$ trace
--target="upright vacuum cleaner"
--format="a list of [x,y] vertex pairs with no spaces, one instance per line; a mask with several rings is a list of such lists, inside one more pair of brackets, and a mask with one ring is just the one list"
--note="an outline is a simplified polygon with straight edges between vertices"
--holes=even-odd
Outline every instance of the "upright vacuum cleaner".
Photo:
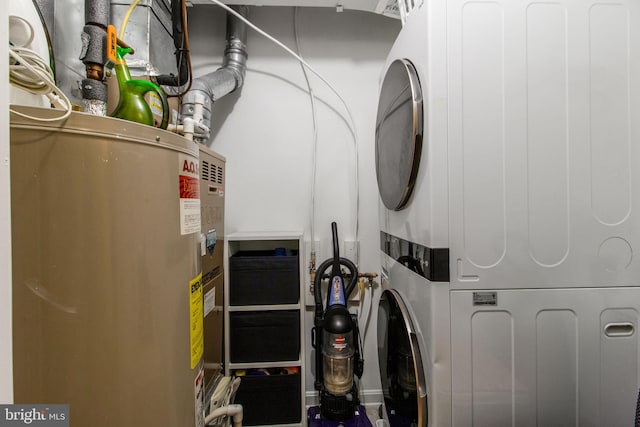
[[[358,388],[353,376],[360,378],[363,372],[363,363],[361,352],[357,318],[347,310],[347,300],[355,288],[358,278],[357,268],[353,262],[339,256],[337,226],[334,221],[331,225],[333,240],[333,257],[324,261],[317,270],[314,282],[315,315],[312,333],[312,343],[315,350],[315,389],[320,392],[320,411],[322,418],[330,420],[346,420],[352,418],[359,405]],[[325,306],[323,306],[321,289],[325,272],[330,269],[330,273]],[[345,275],[349,280],[345,288]],[[343,274],[342,267],[348,272]]]

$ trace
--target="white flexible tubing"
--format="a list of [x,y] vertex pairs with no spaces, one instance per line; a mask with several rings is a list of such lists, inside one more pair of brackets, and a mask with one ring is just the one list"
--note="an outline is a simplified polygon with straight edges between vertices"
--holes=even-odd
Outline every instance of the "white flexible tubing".
[[357,135],[356,131],[355,122],[349,109],[345,101],[332,85],[320,74],[302,58],[292,50],[277,39],[255,25],[243,16],[225,4],[218,0],[209,0],[216,4],[235,16],[251,28],[279,46],[303,64],[314,74],[329,87],[342,103],[348,115],[350,123],[349,124],[350,129],[354,135]]
[[140,2],[140,0],[136,0],[131,3],[131,4],[126,13],[122,21],[120,31],[118,37],[120,40],[124,40],[125,31],[129,20],[132,14],[134,9],[137,7]]
[[[71,103],[63,91],[56,86],[51,68],[38,53],[23,46],[9,46],[9,54],[17,63],[10,66],[10,83],[15,86],[34,94],[43,95],[47,96],[53,104],[66,110],[61,116],[47,119],[33,116],[18,112],[10,108],[10,112],[19,116],[32,120],[44,122],[53,122],[67,119],[70,115],[72,110]],[[33,38],[34,30],[30,23],[23,18],[18,16],[11,16],[14,20],[21,21],[30,33],[29,44]]]
[[[315,97],[305,66],[300,62],[301,71],[302,70],[309,93],[312,113],[313,137],[312,148],[313,152],[312,157],[312,175],[311,192],[310,197],[311,201],[310,218],[310,231],[311,251],[313,255],[315,251],[314,245],[315,243],[315,195],[316,181],[317,159],[317,141],[318,137],[317,126],[317,114]],[[299,9],[297,6],[294,11],[294,35],[297,53],[301,56],[301,49],[299,41],[298,28],[298,22],[297,18]]]
[[[360,332],[361,339],[364,343],[366,340],[366,335],[369,323],[370,316],[372,311],[373,301],[373,286],[369,286],[368,291],[366,283],[364,286],[364,290],[361,294],[360,303],[360,308],[361,308],[358,312],[358,321]],[[369,296],[367,299],[367,294]]]
[[216,409],[208,415],[205,419],[205,426],[212,422],[214,419],[225,416],[231,416],[233,420],[233,427],[242,427],[243,413],[243,409],[242,405],[238,404],[231,404]]
[[[281,42],[255,25],[243,16],[225,4],[218,0],[209,0],[238,18],[251,28],[274,43],[279,46],[295,58],[322,81],[334,93],[344,106],[348,116],[349,122],[349,128],[352,134],[354,142],[355,164],[355,185],[356,191],[355,197],[356,201],[355,228],[355,238],[357,243],[359,239],[359,192],[358,143],[358,137],[354,119],[352,114],[346,102],[333,86],[318,72],[302,58],[292,50]],[[356,245],[356,259],[355,264],[359,265],[359,254],[358,245]]]
[[[51,76],[49,67],[44,64],[46,68],[38,70],[28,62],[32,61],[37,65],[42,66],[43,62],[41,58],[34,52],[24,48],[16,49],[10,47],[9,54],[21,65],[10,65],[10,76],[12,72],[16,79],[10,78],[11,83],[16,86],[35,94],[42,94],[48,96],[53,103],[59,106],[63,106],[66,110],[61,116],[52,118],[46,118],[35,117],[21,113],[10,108],[10,112],[19,116],[32,120],[44,122],[51,122],[64,120],[70,116],[72,110],[70,101],[64,93],[55,84]],[[16,50],[27,51],[27,56],[26,58],[16,52]],[[33,74],[31,76],[25,75],[24,71],[20,71],[22,67]]]

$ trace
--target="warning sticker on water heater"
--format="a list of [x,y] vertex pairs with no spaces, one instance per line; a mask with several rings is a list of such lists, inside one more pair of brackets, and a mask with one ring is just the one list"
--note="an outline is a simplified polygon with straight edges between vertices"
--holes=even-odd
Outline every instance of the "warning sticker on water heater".
[[194,369],[198,364],[203,354],[204,347],[203,328],[204,309],[203,304],[202,274],[200,274],[189,282],[190,296],[190,311],[190,347],[191,369]]
[[180,205],[180,219],[181,235],[195,233],[199,233],[201,229],[200,195],[199,180],[199,164],[197,158],[183,154],[179,154],[179,183]]

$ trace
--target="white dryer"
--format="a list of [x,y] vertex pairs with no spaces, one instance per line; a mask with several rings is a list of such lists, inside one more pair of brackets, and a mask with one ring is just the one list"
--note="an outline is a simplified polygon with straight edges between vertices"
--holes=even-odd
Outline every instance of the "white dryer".
[[376,168],[379,186],[383,292],[378,314],[379,357],[386,412],[392,427],[414,424],[422,426],[624,426],[634,422],[639,382],[640,344],[637,333],[640,305],[640,125],[640,59],[640,2],[629,0],[603,2],[599,0],[517,1],[424,0],[408,17],[388,57],[381,86],[376,129]]
[[[400,33],[389,55],[380,92],[376,130],[376,172],[379,186],[383,292],[378,311],[378,353],[386,416],[392,427],[451,425],[451,379],[448,197],[446,115],[446,70],[430,67],[431,61],[446,61],[446,51],[429,39],[428,25],[445,28],[444,22],[433,22],[426,5],[413,11]],[[434,106],[433,99],[444,101]],[[445,8],[444,2],[433,6]]]

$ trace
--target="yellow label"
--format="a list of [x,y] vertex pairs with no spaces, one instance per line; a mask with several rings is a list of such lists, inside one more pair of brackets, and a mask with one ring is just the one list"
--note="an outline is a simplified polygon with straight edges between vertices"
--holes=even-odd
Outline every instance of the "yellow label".
[[160,116],[164,115],[163,114],[163,110],[162,101],[159,95],[154,92],[148,92],[149,99],[148,102],[150,108],[153,114]]
[[203,305],[203,297],[202,274],[199,274],[198,276],[189,282],[190,302],[190,343],[191,369],[194,369],[198,364],[203,354],[204,349],[203,326],[203,314],[204,310]]

